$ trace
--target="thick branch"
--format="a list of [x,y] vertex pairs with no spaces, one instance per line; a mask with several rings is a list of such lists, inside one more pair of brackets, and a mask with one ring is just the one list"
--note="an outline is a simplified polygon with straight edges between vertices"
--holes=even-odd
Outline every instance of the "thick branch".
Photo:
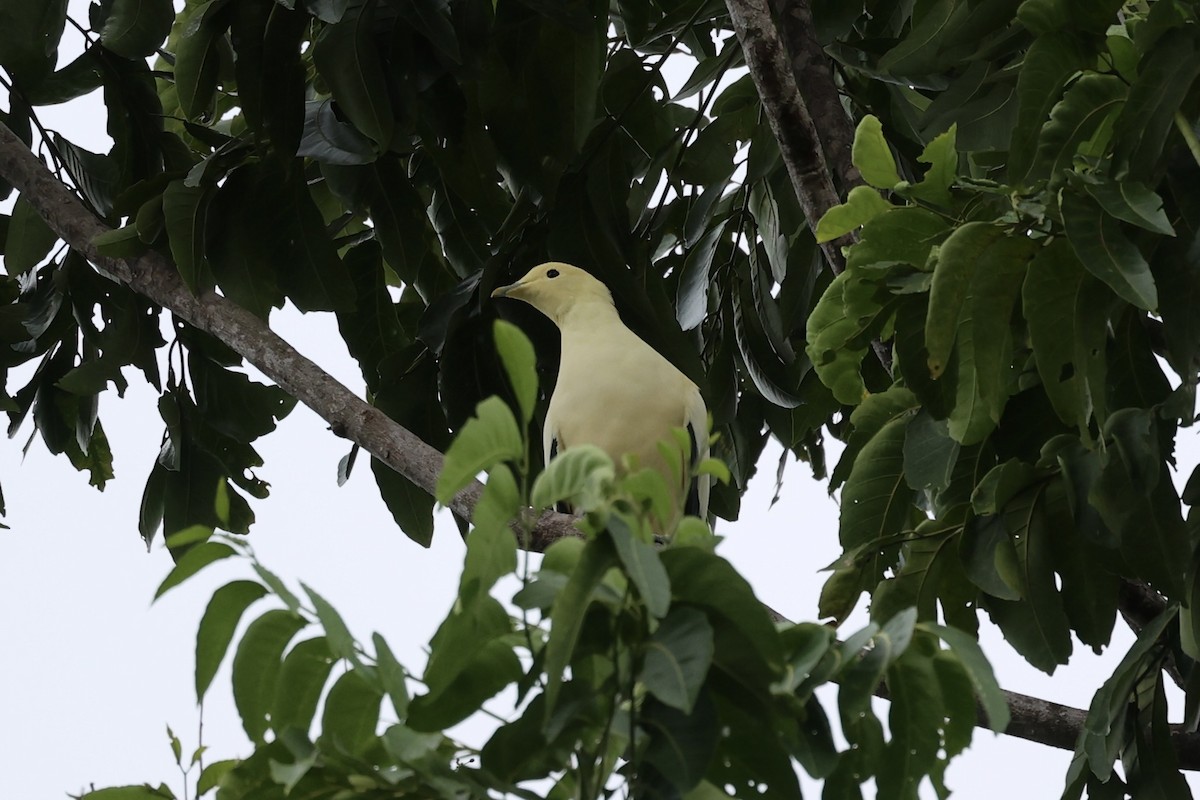
[[827,55],[816,37],[810,0],[771,0],[772,7],[779,22],[786,52],[790,55],[793,74],[797,85],[803,87],[803,98],[807,105],[838,191],[843,195],[862,182],[860,173],[851,160],[854,128],[842,102]]
[[[767,119],[780,148],[781,156],[810,227],[815,230],[816,223],[827,210],[838,204],[838,196],[828,169],[815,123],[799,91],[787,51],[773,22],[767,0],[726,0],[736,32],[743,49],[747,66],[760,96]],[[822,243],[822,250],[834,273],[840,273],[845,266],[838,241]]]
[[[352,441],[432,495],[443,463],[443,455],[348,389],[282,339],[259,318],[213,291],[191,294],[168,259],[154,250],[132,259],[115,259],[101,255],[92,244],[96,236],[110,229],[92,215],[66,186],[58,181],[8,128],[0,123],[0,175],[18,189],[58,236],[108,275],[226,344],[278,385],[327,421],[333,432]],[[531,536],[530,549],[541,551],[557,539],[578,534],[570,515],[548,512],[541,517]],[[449,507],[468,519],[483,487],[476,482],[455,497]]]

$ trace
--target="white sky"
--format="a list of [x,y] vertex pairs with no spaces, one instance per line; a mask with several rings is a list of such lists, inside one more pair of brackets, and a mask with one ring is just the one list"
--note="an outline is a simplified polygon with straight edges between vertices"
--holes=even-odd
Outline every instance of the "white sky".
[[[132,376],[126,399],[105,395],[100,412],[115,455],[116,479],[100,494],[62,458],[50,456],[38,440],[22,460],[28,425],[0,453],[0,473],[12,531],[0,531],[0,637],[7,653],[0,666],[0,798],[55,798],[109,785],[164,781],[183,794],[164,731],[168,723],[183,741],[185,755],[197,745],[199,718],[193,691],[194,632],[213,589],[231,579],[251,576],[244,561],[218,564],[151,606],[153,592],[172,564],[160,543],[147,555],[136,530],[138,503],[163,432],[152,392]],[[415,546],[394,526],[375,489],[364,457],[347,486],[336,487],[336,462],[350,448],[307,409],[301,406],[258,446],[267,463],[259,474],[273,485],[270,499],[253,503],[258,520],[249,539],[266,565],[294,586],[301,579],[336,605],[360,640],[379,630],[409,670],[420,675],[425,659],[423,648],[455,595],[464,547],[452,523],[441,519],[430,551]],[[720,550],[750,581],[762,600],[793,620],[813,619],[823,575],[817,571],[837,557],[837,506],[803,464],[790,465],[782,501],[768,509],[779,448],[772,444],[742,505],[743,520],[717,527],[727,539]],[[974,746],[954,762],[946,781],[960,798],[1058,797],[1071,754],[977,729]],[[1004,687],[1084,708],[1133,639],[1119,622],[1110,651],[1097,658],[1077,643],[1074,661],[1051,678],[1033,669],[1010,650],[986,622],[981,638]],[[329,314],[301,316],[290,309],[271,318],[282,335],[352,388],[361,391],[361,381]],[[207,761],[248,754],[250,748],[232,707],[227,659],[210,690],[202,727]],[[99,92],[69,107],[41,110],[44,123],[87,148],[105,150]],[[1194,437],[1185,431],[1180,473],[1185,479],[1198,458]],[[467,724],[455,733],[480,744],[487,726]],[[827,713],[836,718],[835,689],[823,692]],[[69,27],[63,43],[75,48],[78,38]],[[846,631],[866,622],[861,607]],[[71,0],[77,19],[87,4]],[[804,790],[814,797],[820,789],[808,780]]]

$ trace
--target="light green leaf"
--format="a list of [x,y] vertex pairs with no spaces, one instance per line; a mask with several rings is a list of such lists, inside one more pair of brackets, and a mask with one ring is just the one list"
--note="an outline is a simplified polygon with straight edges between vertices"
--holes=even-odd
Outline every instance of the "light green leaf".
[[196,656],[195,683],[197,702],[201,703],[232,640],[237,626],[246,609],[254,602],[266,594],[266,588],[257,582],[241,580],[226,584],[215,591],[199,624],[196,641]]
[[520,493],[514,476],[507,466],[501,465],[490,472],[483,494],[474,509],[474,527],[467,539],[467,553],[459,593],[460,599],[467,600],[476,592],[488,592],[502,576],[513,573],[517,566],[517,538],[509,525],[519,511]]
[[493,333],[495,344],[509,380],[517,399],[523,425],[527,427],[532,417],[538,393],[538,382],[536,368],[536,357],[532,344],[526,335],[516,326],[498,318],[493,325]]
[[714,651],[713,630],[703,613],[693,608],[681,606],[673,610],[664,620],[645,647],[644,661],[638,680],[645,685],[647,691],[664,703],[687,714],[691,713],[712,661]]
[[852,162],[859,170],[863,178],[869,185],[881,189],[890,190],[901,180],[897,170],[897,166],[887,141],[883,134],[882,125],[879,119],[873,115],[867,114],[859,123],[856,129],[852,149]]
[[335,750],[351,755],[360,755],[375,741],[382,696],[357,670],[350,670],[342,674],[333,684],[325,701],[321,722],[321,743],[323,747],[332,746]]
[[241,763],[241,759],[229,759],[210,763],[200,773],[197,783],[197,796],[201,796],[217,787],[224,775]]
[[953,199],[950,189],[957,177],[959,155],[956,147],[957,123],[928,143],[917,161],[930,165],[921,181],[898,189],[903,194],[945,208],[952,207]]
[[1121,231],[1119,223],[1092,200],[1074,192],[1063,192],[1061,202],[1063,222],[1069,242],[1086,268],[1128,302],[1144,310],[1154,311],[1158,304],[1158,292],[1148,264],[1138,249]]
[[79,800],[175,800],[175,796],[165,784],[155,788],[147,784],[104,788],[81,795]]
[[807,353],[822,383],[830,389],[836,399],[843,404],[856,405],[862,402],[867,392],[861,373],[862,360],[869,348],[873,333],[882,323],[885,308],[890,308],[884,288],[881,284],[882,271],[847,268],[828,287],[807,319]]
[[499,397],[490,397],[477,405],[476,415],[465,424],[447,451],[442,471],[438,478],[435,495],[440,503],[448,504],[456,493],[475,479],[476,475],[503,461],[519,461],[525,453],[525,443],[511,409]]
[[545,671],[547,678],[545,693],[547,720],[553,712],[563,681],[563,674],[571,659],[582,628],[584,617],[592,598],[592,594],[609,568],[617,562],[608,538],[596,538],[587,542],[565,588],[556,597],[551,612],[551,631],[545,650]]
[[928,363],[931,375],[936,379],[944,372],[957,334],[975,270],[991,249],[1004,237],[1005,228],[986,222],[969,222],[956,229],[942,244],[938,252],[930,294],[929,309],[926,325],[926,348],[929,354]]
[[154,598],[156,600],[172,588],[180,584],[210,564],[237,554],[237,551],[228,545],[220,542],[205,542],[188,549],[157,589]]
[[268,718],[276,693],[276,680],[280,670],[283,651],[294,636],[308,624],[305,619],[286,610],[276,609],[267,612],[252,622],[245,631],[234,657],[232,675],[234,701],[244,729],[252,742],[261,745],[265,743],[264,736],[269,727]]
[[593,445],[579,445],[566,449],[551,460],[535,481],[531,493],[531,501],[535,509],[549,508],[559,501],[567,501],[580,510],[588,511],[598,507],[603,501],[602,487],[614,478],[615,470],[611,459],[603,450]]
[[398,718],[402,721],[406,717],[410,699],[406,680],[407,672],[397,659],[386,642],[380,634],[375,633],[372,638],[376,652],[376,664],[380,677],[382,685],[390,700]]
[[669,579],[654,546],[637,535],[619,513],[609,517],[608,530],[627,575],[636,587],[649,613],[657,619],[666,616],[670,604],[671,590]]
[[866,186],[858,186],[850,190],[845,203],[835,206],[825,213],[819,221],[816,230],[816,239],[818,244],[833,240],[856,229],[878,216],[895,208],[874,189]]
[[301,586],[307,594],[312,602],[320,623],[324,629],[330,649],[335,656],[346,660],[354,664],[358,664],[359,660],[355,641],[341,616],[331,604],[309,587],[302,582]]
[[337,658],[331,651],[327,637],[322,636],[298,642],[283,659],[271,707],[271,727],[279,737],[291,727],[308,735],[320,698]]

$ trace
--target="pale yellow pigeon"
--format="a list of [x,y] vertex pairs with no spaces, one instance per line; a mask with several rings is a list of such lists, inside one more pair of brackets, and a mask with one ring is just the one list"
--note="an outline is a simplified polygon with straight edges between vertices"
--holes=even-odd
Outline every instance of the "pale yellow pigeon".
[[[698,387],[672,364],[625,326],[616,311],[611,293],[603,283],[582,269],[558,261],[537,265],[516,283],[496,289],[491,296],[522,299],[550,318],[561,330],[561,359],[558,377],[547,413],[543,438],[546,461],[568,448],[584,443],[601,447],[620,466],[622,456],[631,455],[640,466],[658,468],[674,491],[682,495],[684,488],[659,451],[659,441],[675,447],[671,429],[685,428],[691,439],[691,452],[682,455],[694,462],[708,456],[707,410]],[[688,489],[684,512],[707,518],[709,476],[699,476]]]

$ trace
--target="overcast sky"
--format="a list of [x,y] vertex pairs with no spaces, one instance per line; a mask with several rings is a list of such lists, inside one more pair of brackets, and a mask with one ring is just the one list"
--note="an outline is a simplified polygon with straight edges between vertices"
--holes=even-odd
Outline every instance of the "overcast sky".
[[[100,494],[62,458],[50,456],[39,439],[22,458],[29,424],[0,450],[0,473],[12,531],[0,531],[0,637],[6,653],[0,666],[0,798],[57,798],[106,785],[165,781],[183,795],[164,729],[170,724],[189,753],[197,742],[200,720],[193,691],[194,631],[213,588],[250,572],[244,561],[225,561],[151,605],[154,590],[172,565],[160,542],[147,554],[137,533],[137,511],[144,483],[159,448],[163,428],[152,392],[130,372],[131,387],[124,400],[111,393],[102,397],[101,416],[115,455],[116,479]],[[375,489],[365,458],[346,487],[336,486],[336,463],[350,448],[307,409],[301,406],[258,446],[267,463],[259,474],[273,485],[271,499],[253,503],[258,520],[249,539],[263,562],[291,584],[301,579],[336,605],[360,640],[379,630],[408,669],[420,675],[425,662],[424,648],[455,594],[464,548],[453,524],[441,519],[430,551],[417,547],[395,528]],[[792,620],[814,619],[824,566],[837,557],[837,506],[803,463],[789,466],[782,501],[769,509],[778,448],[772,444],[743,505],[742,521],[717,526],[727,539],[720,550],[750,580],[760,598]],[[955,761],[946,783],[963,798],[1058,797],[1071,754],[979,730],[971,749]],[[1120,623],[1109,652],[1097,658],[1076,642],[1074,661],[1050,678],[1026,665],[986,623],[982,641],[1004,687],[1084,708],[1133,639]],[[300,315],[290,310],[271,316],[286,339],[360,393],[362,380],[342,345],[332,315]],[[215,679],[204,711],[203,738],[209,760],[246,755],[250,748],[232,707],[227,662]],[[108,150],[98,92],[70,106],[39,110],[44,124],[92,151]],[[1198,459],[1194,436],[1184,431],[1180,473],[1186,478]],[[456,733],[481,744],[488,726],[474,722]],[[78,53],[79,35],[67,27],[63,62]],[[10,375],[9,393],[22,386],[27,370]],[[837,716],[831,689],[823,694],[830,717]],[[76,18],[85,18],[86,2],[71,1]],[[845,630],[866,623],[861,607]]]

